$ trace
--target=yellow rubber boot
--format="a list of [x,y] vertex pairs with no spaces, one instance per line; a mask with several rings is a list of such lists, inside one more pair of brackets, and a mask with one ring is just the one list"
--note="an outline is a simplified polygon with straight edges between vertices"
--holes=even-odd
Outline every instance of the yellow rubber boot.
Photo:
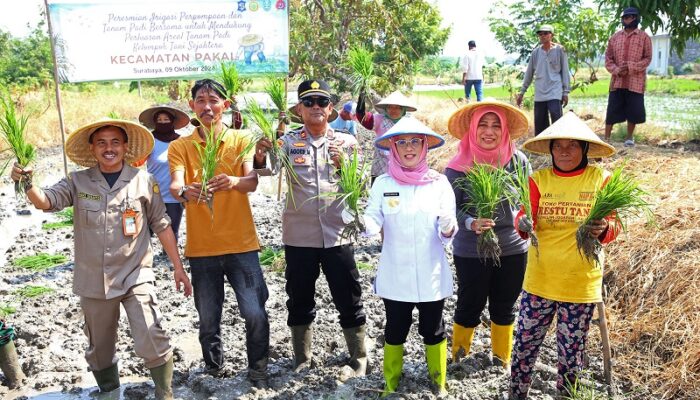
[[425,351],[428,368],[429,378],[436,386],[440,394],[446,394],[447,352],[447,341],[446,339],[439,343],[434,345],[425,345]]
[[509,369],[511,359],[513,344],[513,334],[514,326],[513,324],[507,325],[499,325],[492,322],[491,327],[492,350],[494,357],[494,361],[499,362],[507,369]]
[[469,354],[471,343],[473,339],[475,328],[467,328],[454,322],[453,326],[452,349],[452,362],[459,362],[459,360]]
[[403,344],[399,345],[384,344],[384,353],[383,370],[385,382],[385,387],[382,396],[383,398],[396,391],[402,373],[404,348]]

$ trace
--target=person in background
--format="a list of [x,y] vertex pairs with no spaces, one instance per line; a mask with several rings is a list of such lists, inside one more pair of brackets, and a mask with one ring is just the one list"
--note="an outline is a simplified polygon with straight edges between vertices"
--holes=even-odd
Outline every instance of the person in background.
[[[185,128],[189,123],[189,116],[184,112],[172,107],[164,106],[156,106],[144,110],[139,116],[139,121],[151,130],[154,137],[154,147],[146,161],[147,171],[153,175],[161,188],[169,188],[171,183],[170,171],[168,161],[168,150],[170,143],[181,136],[174,130]],[[184,209],[181,202],[172,195],[168,190],[161,192],[166,209],[166,213],[170,218],[172,227],[177,242],[179,234],[179,229]]]
[[469,50],[462,60],[463,69],[462,82],[465,92],[465,98],[468,103],[470,101],[471,89],[473,85],[476,95],[477,101],[482,101],[483,93],[482,87],[483,79],[483,56],[476,48],[475,40],[470,40],[468,43]]
[[[377,235],[383,229],[384,234],[381,254],[374,286],[374,292],[384,300],[386,316],[383,371],[385,382],[384,396],[395,392],[402,374],[404,347],[413,319],[413,309],[418,308],[418,332],[423,338],[429,377],[441,393],[445,393],[447,365],[447,343],[443,312],[445,299],[452,295],[452,274],[445,253],[444,245],[449,245],[457,229],[454,195],[446,177],[428,167],[427,152],[444,144],[443,138],[413,117],[404,117],[374,142],[376,147],[389,151],[388,172],[378,177],[373,186],[363,217],[366,235]],[[344,221],[349,223],[354,217],[345,210]]]
[[[520,303],[517,330],[511,366],[510,390],[512,399],[526,399],[540,348],[555,317],[558,355],[558,373],[556,387],[565,399],[574,394],[567,391],[575,383],[584,366],[584,354],[587,336],[596,303],[602,302],[603,255],[600,260],[591,260],[581,255],[577,248],[577,230],[586,217],[594,200],[594,194],[609,180],[610,172],[588,164],[588,157],[610,157],[615,151],[612,146],[604,142],[581,120],[573,112],[569,112],[539,135],[525,142],[523,146],[526,151],[551,156],[552,166],[537,171],[530,176],[530,195],[533,219],[529,220],[522,209],[513,223],[523,239],[528,237],[527,231],[535,230],[539,244],[537,249],[530,249]],[[605,244],[615,239],[620,229],[614,214],[585,226],[587,234]]]
[[355,119],[356,108],[356,104],[351,101],[347,101],[343,106],[339,114],[339,118],[336,119],[330,123],[330,127],[337,131],[343,131],[347,132],[356,137],[357,137],[356,118]]

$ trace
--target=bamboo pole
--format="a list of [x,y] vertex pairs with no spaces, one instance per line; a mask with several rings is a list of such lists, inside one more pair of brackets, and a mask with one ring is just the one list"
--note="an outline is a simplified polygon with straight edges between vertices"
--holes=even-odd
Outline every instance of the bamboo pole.
[[67,158],[65,144],[66,139],[64,118],[63,114],[61,96],[59,79],[58,78],[58,67],[56,59],[55,43],[53,34],[48,2],[48,0],[44,0],[48,31],[50,39],[52,54],[56,102],[59,119],[59,123],[62,141],[61,139],[63,157],[64,171],[65,176],[68,177]]
[[[277,197],[277,201],[280,201],[281,199],[282,181],[284,173],[284,166],[280,166],[279,174],[278,178]],[[286,130],[286,125],[283,119],[278,125],[277,132],[277,137],[284,135]],[[284,89],[285,97],[285,109],[286,107],[286,103],[288,96],[288,74],[285,78],[285,91]],[[285,119],[286,117],[286,109],[284,110],[279,110],[280,113],[285,113]]]
[[604,302],[596,303],[598,314],[598,323],[600,331],[602,344],[603,358],[604,374],[605,382],[612,391],[612,356],[606,317],[605,312],[605,307]]

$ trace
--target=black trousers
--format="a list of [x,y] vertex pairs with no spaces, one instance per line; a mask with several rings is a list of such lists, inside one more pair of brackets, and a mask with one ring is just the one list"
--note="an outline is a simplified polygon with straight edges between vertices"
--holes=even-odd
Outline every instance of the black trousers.
[[385,342],[391,345],[399,345],[405,343],[408,334],[413,321],[412,314],[414,307],[418,307],[419,313],[418,329],[425,345],[433,345],[442,342],[446,337],[443,314],[444,300],[416,303],[396,301],[387,299],[383,299],[385,306],[386,313]]
[[539,135],[543,131],[550,126],[550,116],[552,124],[562,116],[562,104],[561,100],[547,100],[549,101],[534,102],[534,113],[535,135]]
[[314,248],[285,246],[286,271],[285,271],[288,315],[287,326],[306,325],[312,323],[316,316],[315,301],[316,282],[322,269],[328,283],[334,305],[339,313],[340,324],[344,329],[364,325],[366,320],[361,298],[361,292],[360,275],[355,263],[353,246],[349,244],[330,248]]
[[488,299],[489,314],[491,321],[498,325],[511,325],[515,320],[515,312],[514,307],[522,288],[527,258],[527,253],[500,257],[501,267],[493,266],[490,262],[484,263],[478,258],[467,258],[454,256],[458,280],[458,295],[455,313],[454,322],[465,327],[473,328],[479,325],[481,312],[485,307]]

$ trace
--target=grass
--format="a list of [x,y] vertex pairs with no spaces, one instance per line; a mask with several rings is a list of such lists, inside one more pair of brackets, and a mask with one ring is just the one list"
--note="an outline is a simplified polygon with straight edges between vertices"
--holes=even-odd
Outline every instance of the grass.
[[56,222],[51,222],[42,224],[42,229],[47,230],[73,226],[74,212],[73,207],[70,207],[56,213],[60,220]]
[[33,298],[42,296],[54,292],[55,290],[51,288],[43,286],[27,285],[15,291],[18,296],[22,298]]
[[365,271],[370,271],[374,269],[373,265],[365,262],[357,261],[356,264],[358,270]]
[[0,303],[0,318],[3,318],[7,316],[16,312],[16,308],[7,304],[3,303]]
[[270,270],[277,273],[283,273],[285,269],[286,262],[284,256],[284,249],[275,249],[271,247],[264,247],[260,254],[260,264],[263,266],[269,267]]
[[571,384],[567,385],[568,393],[563,395],[563,400],[606,400],[610,398],[609,396],[596,390],[594,387],[584,384],[581,380],[577,379],[576,381]]
[[14,260],[13,264],[18,267],[24,268],[33,271],[42,271],[57,265],[62,264],[68,261],[68,258],[63,255],[52,255],[45,253],[40,253],[33,256],[25,256]]
[[694,122],[690,122],[688,123],[688,127],[685,135],[687,140],[691,141],[700,141],[700,120],[695,120]]

